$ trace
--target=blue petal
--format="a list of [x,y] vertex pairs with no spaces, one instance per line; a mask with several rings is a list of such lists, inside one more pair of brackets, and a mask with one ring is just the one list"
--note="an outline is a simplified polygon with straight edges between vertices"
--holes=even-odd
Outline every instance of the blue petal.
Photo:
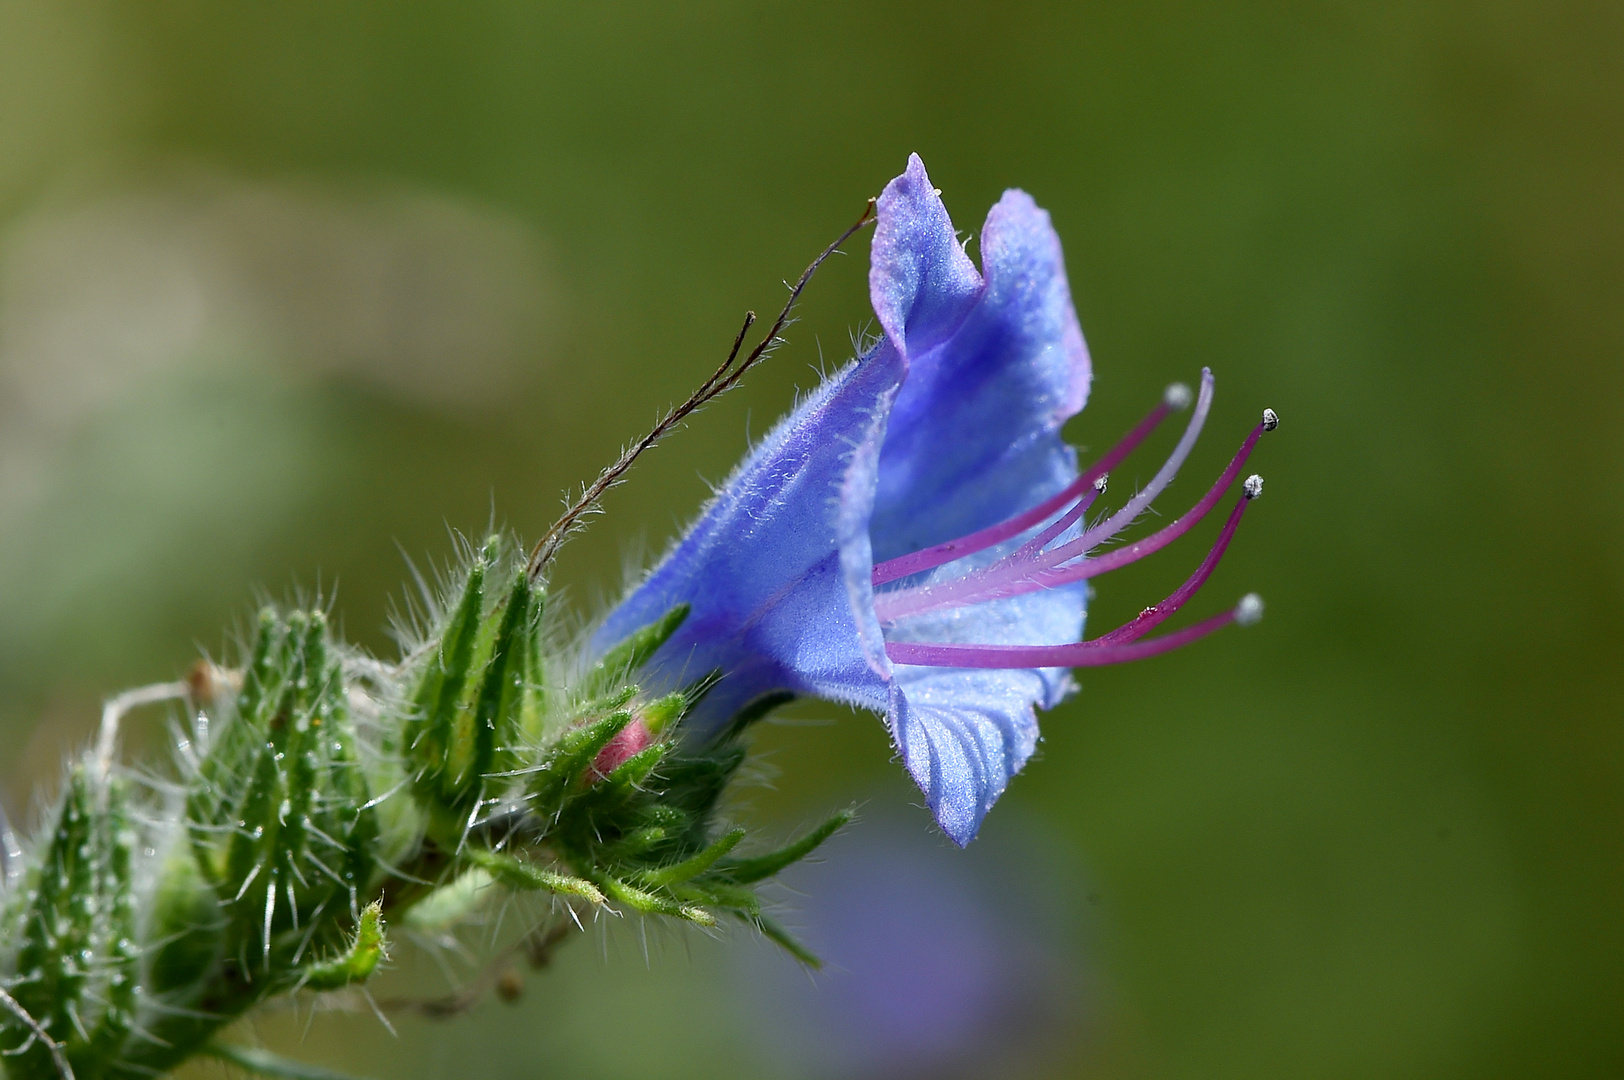
[[888,184],[877,201],[878,218],[871,248],[870,293],[872,306],[887,337],[905,357],[927,350],[951,335],[982,290],[982,278],[958,242],[948,213],[917,155],[911,155],[905,172]]
[[726,675],[684,724],[701,739],[729,720],[743,704],[766,692],[785,690],[881,710],[885,704],[885,683],[865,659],[841,568],[834,528],[843,485],[855,460],[876,457],[890,406],[903,372],[899,356],[882,348],[837,373],[780,422],[735,471],[692,529],[594,634],[588,652],[597,655],[682,602],[692,606],[687,620],[650,661],[643,684],[651,692],[683,686],[716,670]]
[[[880,425],[854,450],[849,459],[839,492],[835,520],[835,541],[838,549],[840,570],[862,653],[872,672],[882,681],[889,681],[892,670],[886,653],[883,631],[875,610],[872,576],[873,556],[868,527],[873,514],[879,464],[886,428]],[[890,343],[882,340],[868,359],[903,369],[902,359]]]
[[[1075,457],[1059,438],[1060,427],[1087,399],[1090,364],[1069,296],[1059,244],[1046,216],[1024,193],[1009,191],[989,216],[982,235],[985,281],[966,255],[918,157],[881,195],[870,276],[871,294],[886,340],[823,385],[774,430],[731,477],[693,529],[594,635],[589,652],[599,653],[679,603],[691,604],[690,618],[652,660],[645,682],[650,691],[679,686],[717,670],[726,676],[687,723],[703,737],[759,694],[782,689],[884,711],[897,747],[945,832],[961,845],[972,839],[987,811],[1034,750],[1037,734],[1035,707],[1056,705],[1072,687],[1066,671],[969,671],[891,666],[884,651],[885,638],[1002,643],[1073,641],[1081,635],[1086,586],[1077,585],[908,621],[883,633],[874,611],[871,575],[874,558],[889,558],[991,525],[1057,491],[1076,476]],[[957,564],[935,574],[963,573]]]
[[961,847],[974,839],[983,818],[1035,747],[1037,724],[1030,700],[1021,711],[1008,707],[1033,688],[1019,684],[1037,680],[1032,672],[981,672],[979,677],[965,673],[934,675],[904,689],[901,683],[893,683],[888,719],[905,765],[923,793],[940,828]]
[[[1056,492],[1076,477],[1075,453],[1060,439],[1060,427],[1085,404],[1090,380],[1090,362],[1071,301],[1060,244],[1047,215],[1023,192],[1009,191],[989,215],[980,240],[987,280],[973,304],[958,316],[949,336],[917,332],[912,322],[886,332],[908,360],[908,376],[894,406],[880,465],[872,536],[875,558],[885,560],[996,524]],[[924,280],[949,299],[914,302],[913,309],[934,317],[958,297],[958,280]],[[951,223],[942,223],[938,240],[951,237]],[[934,341],[929,348],[915,348],[915,339]],[[874,303],[879,309],[882,291],[874,288]]]
[[[1061,248],[1047,215],[1023,192],[1009,191],[989,215],[982,234],[984,282],[958,245],[952,224],[916,157],[880,200],[870,292],[889,344],[909,364],[877,464],[863,463],[863,483],[848,483],[849,491],[870,490],[871,501],[842,510],[843,571],[860,627],[872,622],[871,560],[895,557],[993,525],[1057,492],[1078,476],[1074,451],[1060,439],[1060,428],[1086,402],[1091,368],[1067,284]],[[1072,687],[1067,671],[962,671],[907,666],[893,671],[881,652],[875,668],[894,677],[886,717],[898,750],[944,831],[961,845],[972,839],[986,813],[1033,752],[1037,736],[1036,705],[1056,705]],[[1072,586],[908,622],[885,632],[886,638],[1000,644],[1076,641],[1081,637],[1087,588]],[[951,578],[1002,553],[996,551],[934,572]],[[867,516],[866,533],[854,522]]]
[[[1075,687],[1066,669],[1014,670],[953,669],[899,665],[894,670],[888,721],[905,766],[919,785],[943,830],[961,846],[973,838],[982,819],[1035,750],[1038,728],[1035,705],[1047,709],[1059,704]],[[907,620],[887,631],[887,639],[998,644],[1075,641],[1082,635],[1087,584],[1077,584]],[[998,550],[936,570],[932,577],[955,578],[971,563],[987,563],[1003,552]]]

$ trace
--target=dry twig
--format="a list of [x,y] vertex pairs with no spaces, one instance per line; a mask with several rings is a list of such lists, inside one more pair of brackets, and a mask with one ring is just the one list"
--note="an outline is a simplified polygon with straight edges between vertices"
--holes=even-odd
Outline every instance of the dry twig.
[[559,549],[606,492],[620,481],[642,453],[652,447],[690,415],[737,385],[747,371],[761,360],[782,340],[779,335],[786,325],[801,294],[819,267],[860,229],[874,220],[875,200],[871,198],[860,217],[812,261],[792,287],[788,298],[765,338],[736,365],[745,338],[757,318],[754,312],[747,312],[742,326],[725,361],[687,400],[672,409],[643,437],[624,451],[618,460],[603,471],[536,544],[527,563],[531,581],[539,580]]

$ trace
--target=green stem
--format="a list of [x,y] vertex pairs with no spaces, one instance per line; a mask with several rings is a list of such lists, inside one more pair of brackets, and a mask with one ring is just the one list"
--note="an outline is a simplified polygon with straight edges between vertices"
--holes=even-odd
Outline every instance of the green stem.
[[282,1057],[267,1050],[211,1041],[202,1047],[203,1054],[239,1067],[252,1073],[281,1080],[358,1080],[345,1074],[317,1066]]

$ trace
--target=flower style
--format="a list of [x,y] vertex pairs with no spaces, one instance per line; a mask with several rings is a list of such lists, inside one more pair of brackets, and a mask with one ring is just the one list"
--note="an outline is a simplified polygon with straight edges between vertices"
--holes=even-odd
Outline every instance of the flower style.
[[1181,606],[1209,577],[1263,481],[1251,476],[1215,545],[1191,578],[1164,601],[1102,637],[1081,641],[1089,578],[1149,555],[1190,530],[1231,487],[1260,435],[1278,422],[1268,410],[1217,482],[1189,512],[1151,536],[1098,555],[1089,554],[1134,521],[1170,483],[1199,435],[1212,401],[1212,377],[1205,372],[1185,434],[1148,486],[1093,526],[1084,518],[1105,487],[1106,475],[1172,411],[1190,405],[1191,392],[1179,385],[1102,460],[1083,472],[1059,430],[1087,401],[1092,367],[1069,293],[1059,241],[1046,214],[1023,191],[1009,190],[989,213],[980,238],[981,272],[966,254],[918,156],[879,198],[870,272],[871,300],[884,336],[810,394],[748,455],[690,530],[594,633],[589,651],[598,654],[682,604],[690,613],[645,669],[655,689],[680,686],[715,672],[721,679],[684,723],[693,738],[716,732],[745,710],[796,696],[814,696],[882,712],[900,756],[946,834],[962,846],[974,837],[984,816],[1036,747],[1036,707],[1053,708],[1074,688],[1068,669],[1155,656],[1234,622],[1254,622],[1263,609],[1256,597],[1184,630],[1140,641]]

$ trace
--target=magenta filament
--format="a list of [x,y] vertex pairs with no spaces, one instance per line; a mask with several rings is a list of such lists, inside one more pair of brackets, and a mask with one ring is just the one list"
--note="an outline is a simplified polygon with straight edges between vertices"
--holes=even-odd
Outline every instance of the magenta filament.
[[[894,629],[911,617],[956,609],[1079,582],[1125,566],[1167,546],[1193,529],[1216,505],[1239,476],[1262,433],[1278,427],[1278,415],[1268,409],[1209,490],[1189,510],[1167,526],[1131,544],[1091,558],[1090,552],[1128,527],[1170,483],[1190,453],[1210,411],[1213,392],[1212,374],[1204,369],[1194,412],[1178,445],[1146,487],[1093,527],[1078,527],[1103,490],[1106,473],[1136,448],[1173,409],[1189,402],[1189,391],[1177,386],[1118,444],[1059,494],[1003,522],[963,537],[876,565],[872,578],[876,585],[886,584],[988,549],[1041,525],[1039,531],[1010,553],[965,574],[877,592],[873,601],[882,628]],[[1233,623],[1248,624],[1261,616],[1262,602],[1250,594],[1234,609],[1162,637],[1139,640],[1181,608],[1207,582],[1228,547],[1250,502],[1262,493],[1262,478],[1253,474],[1201,565],[1177,590],[1117,629],[1092,640],[1054,645],[1007,645],[886,641],[886,654],[896,664],[972,668],[1082,667],[1118,663],[1162,654]]]
[[[1068,487],[1049,499],[1003,522],[960,538],[877,564],[873,570],[872,583],[876,586],[943,565],[1005,541],[1049,518],[1057,511],[1079,497],[1088,498],[1096,483],[1125,458],[1173,411],[1189,406],[1190,392],[1183,384],[1173,384],[1156,407],[1098,462],[1085,471]],[[1198,430],[1206,412],[1200,409],[1192,422]],[[1204,379],[1203,390],[1210,402],[1209,380]]]

